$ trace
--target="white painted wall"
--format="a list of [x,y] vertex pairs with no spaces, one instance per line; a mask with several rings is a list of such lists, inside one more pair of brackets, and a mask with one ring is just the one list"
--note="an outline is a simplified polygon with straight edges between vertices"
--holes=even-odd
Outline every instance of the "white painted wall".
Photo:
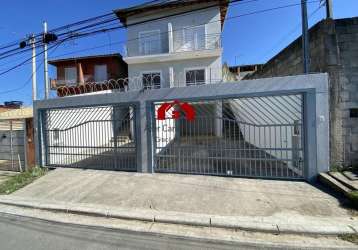
[[[162,12],[155,12],[144,15],[136,15],[128,18],[127,22],[128,24],[127,34],[128,40],[126,47],[127,47],[129,57],[139,55],[139,33],[154,30],[159,30],[161,35],[160,38],[162,47],[160,53],[169,53],[169,37],[173,36],[173,48],[181,48],[180,44],[183,39],[183,29],[201,25],[205,26],[206,35],[211,35],[221,36],[221,30],[220,11],[219,7],[214,7],[207,9],[162,19],[142,24],[134,25],[131,24],[155,18],[158,18],[191,9],[193,7],[184,7]],[[207,68],[206,76],[207,81],[211,80],[211,83],[222,79],[222,56],[214,56],[208,58],[186,59],[178,61],[162,62],[153,58],[152,63],[134,64],[129,64],[128,71],[130,82],[129,89],[139,89],[142,83],[141,72],[161,71],[162,75],[162,88],[173,87],[180,87],[185,86],[185,69],[192,68]],[[174,77],[172,87],[170,83],[170,67],[173,68]],[[199,8],[209,5],[204,2]],[[172,30],[172,33],[167,31]]]
[[[221,57],[212,58],[205,58],[193,60],[178,61],[172,62],[155,62],[148,64],[140,64],[130,65],[128,73],[129,77],[129,89],[138,89],[142,83],[141,72],[160,71],[162,74],[162,88],[177,87],[182,87],[186,86],[185,69],[196,68],[206,68],[206,78],[208,82],[215,83],[220,82],[222,78],[222,66]],[[174,81],[173,86],[170,86],[170,67],[172,67],[174,74]]]
[[[66,155],[59,155],[51,154],[49,160],[50,164],[67,164],[65,165],[73,164],[88,158],[94,154],[100,154],[102,149],[89,149],[85,147],[100,147],[106,145],[108,145],[113,137],[112,116],[113,108],[104,109],[92,108],[81,108],[73,110],[65,110],[62,112],[55,114],[56,111],[49,116],[48,121],[48,127],[52,130],[56,129],[65,130],[58,133],[59,137],[56,139],[56,132],[49,132],[48,137],[48,145],[56,145],[61,146],[65,145],[71,147],[77,147],[79,148],[53,149],[51,153],[80,154],[89,154],[87,155],[78,156]],[[93,122],[94,113],[97,113],[96,118],[102,122]]]
[[[303,131],[300,130],[300,135],[294,136],[294,126],[267,126],[263,127],[239,124],[240,122],[251,123],[258,125],[268,125],[293,124],[298,121],[301,116],[302,105],[288,98],[288,97],[281,96],[279,97],[271,97],[255,98],[256,102],[249,100],[251,99],[237,99],[230,101],[231,108],[238,122],[245,141],[259,148],[293,148],[297,145],[296,140],[299,140]],[[286,151],[264,150],[269,154],[279,159],[286,158],[290,159],[293,155],[293,151]]]

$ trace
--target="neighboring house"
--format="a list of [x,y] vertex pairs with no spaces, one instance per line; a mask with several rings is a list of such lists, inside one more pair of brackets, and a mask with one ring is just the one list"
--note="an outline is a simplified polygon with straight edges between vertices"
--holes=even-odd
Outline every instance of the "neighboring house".
[[127,64],[123,60],[121,54],[113,54],[109,55],[97,55],[82,57],[61,59],[49,61],[49,64],[56,67],[56,79],[51,79],[51,88],[55,90],[60,87],[67,86],[77,86],[84,85],[87,83],[99,83],[107,81],[112,79],[117,80],[120,78],[127,78],[128,71]]
[[261,69],[263,65],[261,64],[255,64],[251,65],[246,65],[230,66],[229,69],[230,72],[235,75],[237,80],[241,80],[245,78],[246,76],[255,72]]
[[10,101],[8,102],[4,102],[4,104],[2,105],[0,105],[0,113],[10,111],[8,110],[16,109],[20,108],[23,104],[22,102],[18,101]]
[[[178,1],[171,0],[160,3],[146,4],[124,9],[115,10],[116,14],[122,23],[127,26],[128,38],[124,60],[128,65],[128,74],[130,82],[129,89],[136,89],[140,88],[149,89],[186,86],[222,82],[222,57],[221,34],[228,6],[228,1],[217,0],[207,1],[194,0]],[[153,21],[142,23],[149,20]]]
[[[358,166],[358,72],[358,17],[334,20],[329,19],[321,21],[312,27],[309,32],[310,38],[310,72],[328,72],[330,79],[330,152],[331,166],[343,165],[346,166]],[[246,76],[246,80],[271,77],[303,74],[302,49],[302,39],[299,37],[265,64],[256,72]]]

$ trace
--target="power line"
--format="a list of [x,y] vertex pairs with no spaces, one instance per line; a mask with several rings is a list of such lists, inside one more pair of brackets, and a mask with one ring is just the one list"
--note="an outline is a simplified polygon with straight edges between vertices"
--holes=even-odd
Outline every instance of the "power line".
[[[87,22],[91,22],[102,18],[110,16],[115,14],[112,12],[107,14],[88,19],[78,22],[63,26],[62,27],[50,30],[49,33],[58,32],[58,31],[83,24]],[[197,12],[201,10],[205,10],[220,5],[217,3],[215,4],[203,7],[198,9],[186,11],[185,12],[177,13],[158,18],[150,20],[143,21],[142,23],[146,23],[152,21],[156,21],[161,19],[170,17],[175,16],[185,15],[192,12]],[[119,21],[117,17],[109,19],[100,21],[100,22],[88,25],[84,27],[78,28],[75,30],[73,30],[59,34],[58,36],[62,36],[68,34],[72,34],[75,32],[90,28],[99,25],[115,21]],[[249,0],[244,2],[243,0],[232,0],[227,2],[230,4],[239,3],[239,4],[244,3],[248,3],[258,1],[260,0]],[[36,38],[41,36],[44,34],[42,33],[35,35]],[[119,28],[127,28],[123,25],[118,27]],[[13,49],[16,50],[20,50],[18,47],[17,49]],[[153,2],[158,2],[156,1],[150,1]],[[138,22],[136,25],[139,24]],[[128,24],[127,27],[129,26]]]
[[[295,3],[297,4],[292,4],[280,6],[272,8],[246,13],[239,15],[228,17],[227,16],[226,20],[229,20],[246,16],[258,14],[277,10],[285,8],[293,7],[302,5],[300,4],[302,3]],[[91,32],[74,35],[74,39],[80,38],[88,36],[95,35],[99,33],[110,32],[114,31],[118,29],[122,29],[122,27],[111,27],[109,28],[103,29],[91,31]],[[206,22],[202,24],[198,24],[190,26],[188,27],[192,27],[199,26],[205,24],[216,23],[214,22],[219,22],[222,20],[215,20],[217,21]],[[140,39],[138,38],[133,38],[135,39],[131,39],[124,41],[125,42],[123,43],[131,41]],[[129,26],[141,24],[144,22],[137,22],[139,23],[134,23],[127,26]],[[320,1],[318,0],[314,0],[306,3],[315,3]],[[165,34],[169,32],[167,31],[163,32],[161,32],[161,34]],[[153,35],[148,35],[148,37],[155,36]],[[154,21],[152,20],[147,20],[150,21]],[[176,31],[178,30],[174,30],[172,31]],[[146,22],[148,21],[143,21]]]
[[[80,34],[74,34],[64,39],[59,41],[59,42],[63,42],[65,40],[82,38],[83,37],[94,35],[100,33],[102,33],[114,31],[120,29],[126,28],[126,27],[121,26],[117,27],[116,27],[98,30]],[[230,17],[227,17],[226,20],[229,20],[246,16],[258,14],[277,10],[301,5],[301,3],[295,3],[297,4],[292,4],[275,7],[247,13]],[[127,27],[137,25],[158,20],[165,18],[167,18],[167,16],[163,17],[162,17],[144,21],[139,22],[128,25]],[[23,65],[28,61],[32,59],[32,56],[30,59],[26,60],[18,65],[15,66],[4,72],[0,73],[0,76],[13,70]],[[192,10],[186,12],[170,15],[171,16],[186,14],[189,12],[193,12],[197,10]],[[307,1],[307,3],[315,3],[321,1],[319,0],[316,0],[312,1]],[[235,3],[240,1],[242,0],[232,0],[234,1],[230,1],[230,3]],[[218,20],[216,21],[212,21],[208,23],[211,23],[218,22],[222,20]],[[257,0],[252,0],[249,2],[255,1]],[[193,25],[194,27],[200,25]],[[134,39],[132,40],[137,40],[138,38]],[[211,8],[214,6],[212,5],[210,7]],[[209,7],[204,7],[206,9]],[[162,33],[166,33],[168,32],[164,32]]]
[[[274,50],[284,41],[290,36],[296,32],[300,27],[301,29],[301,23],[299,23],[291,30],[285,35],[281,37],[275,45],[266,53],[262,56],[260,60],[270,53]],[[312,12],[308,17],[308,19],[312,18],[324,5],[320,5],[318,8],[313,11]]]
[[[5,94],[13,92],[16,92],[23,89],[24,88],[29,84],[33,76],[33,73],[31,73],[30,77],[28,79],[22,86],[15,89],[5,91],[1,92],[0,93],[1,94]],[[49,48],[50,51],[53,47],[54,49],[55,50],[51,51],[51,54],[55,52],[57,49],[62,43],[59,43]],[[37,73],[38,71],[43,64],[45,62],[41,61],[41,63],[37,66],[36,71]],[[39,55],[44,53],[44,51],[42,51]]]
[[[1,76],[20,67],[24,65],[35,57],[32,56],[31,57],[20,63],[0,73],[0,77]],[[66,40],[62,40],[64,41],[61,41],[55,44],[51,47],[49,48],[51,49],[57,45],[60,44],[61,44]],[[45,52],[43,51],[42,51],[39,55],[43,54]]]

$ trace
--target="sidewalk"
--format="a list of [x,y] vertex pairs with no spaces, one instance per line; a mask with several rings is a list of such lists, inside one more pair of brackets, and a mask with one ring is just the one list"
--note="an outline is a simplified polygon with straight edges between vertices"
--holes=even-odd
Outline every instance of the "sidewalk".
[[229,228],[278,233],[337,234],[356,233],[358,229],[358,219],[347,210],[341,207],[339,203],[335,198],[304,182],[296,182],[212,177],[208,176],[168,175],[158,175],[111,172],[90,170],[58,169],[41,178],[34,183],[9,196],[0,196],[1,204],[27,207],[80,214],[164,223],[170,223],[210,227]]

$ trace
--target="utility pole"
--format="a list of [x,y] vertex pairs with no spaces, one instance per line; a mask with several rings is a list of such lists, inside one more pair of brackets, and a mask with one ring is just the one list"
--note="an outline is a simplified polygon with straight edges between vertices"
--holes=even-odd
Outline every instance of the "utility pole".
[[310,66],[310,57],[309,38],[308,25],[307,6],[307,1],[305,0],[301,0],[302,18],[302,39],[303,59],[304,74],[309,74]]
[[[43,44],[44,48],[44,75],[45,93],[45,99],[48,99],[49,97],[49,86],[48,69],[48,45],[45,41]],[[46,20],[44,23],[43,21],[44,36],[43,40],[44,39],[48,31],[47,24]]]
[[333,19],[333,5],[332,0],[325,0],[326,2],[326,7],[327,17],[325,18],[329,19]]
[[36,65],[36,39],[34,34],[32,34],[30,40],[31,45],[32,49],[32,99],[33,101],[37,100],[37,79],[36,70],[37,72]]

